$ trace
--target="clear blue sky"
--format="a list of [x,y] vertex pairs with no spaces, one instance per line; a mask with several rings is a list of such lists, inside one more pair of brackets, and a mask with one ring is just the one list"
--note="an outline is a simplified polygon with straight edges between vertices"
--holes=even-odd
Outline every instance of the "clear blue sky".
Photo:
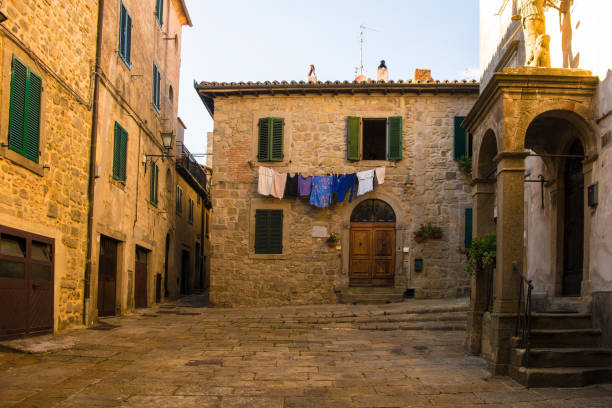
[[359,26],[363,24],[376,30],[365,30],[364,67],[368,76],[375,77],[377,65],[381,59],[386,59],[390,79],[412,79],[415,68],[431,69],[433,79],[477,79],[478,65],[478,0],[239,0],[185,0],[194,26],[183,28],[181,79],[179,103],[179,115],[186,124],[186,144],[192,153],[206,152],[206,132],[213,132],[213,122],[193,88],[193,81],[228,81],[305,80],[310,63],[315,64],[318,80],[352,80],[360,59]]

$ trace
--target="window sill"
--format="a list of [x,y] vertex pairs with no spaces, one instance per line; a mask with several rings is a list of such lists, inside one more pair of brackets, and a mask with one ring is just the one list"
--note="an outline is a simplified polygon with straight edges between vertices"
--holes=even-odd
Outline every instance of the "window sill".
[[286,254],[257,254],[253,252],[249,252],[249,259],[258,260],[280,260],[289,259],[289,254],[285,253]]
[[121,180],[115,179],[115,178],[111,176],[110,179],[110,183],[117,188],[125,192],[126,186],[126,182]]
[[12,150],[7,147],[2,147],[0,150],[0,155],[15,164],[32,172],[41,177],[44,177],[44,168],[42,164],[35,162],[16,152]]
[[118,54],[120,58],[129,70],[131,70],[131,62],[128,61],[123,55],[119,54]]
[[361,160],[357,161],[349,161],[349,163],[357,167],[379,167],[382,165],[390,167],[397,167],[398,163],[402,160]]

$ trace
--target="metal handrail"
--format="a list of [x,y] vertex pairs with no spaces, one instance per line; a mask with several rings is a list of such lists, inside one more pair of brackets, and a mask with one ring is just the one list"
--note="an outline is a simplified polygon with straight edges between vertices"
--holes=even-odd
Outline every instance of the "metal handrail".
[[204,190],[206,190],[207,184],[207,178],[205,173],[193,155],[189,151],[183,143],[177,142],[177,149],[179,150],[179,154],[177,162],[177,166],[181,167],[188,171]]
[[517,309],[517,317],[515,331],[515,336],[519,338],[521,344],[525,349],[525,367],[529,367],[530,344],[531,330],[531,303],[532,291],[534,287],[531,280],[528,280],[518,269],[517,265],[513,263],[513,271],[519,275],[520,281]]

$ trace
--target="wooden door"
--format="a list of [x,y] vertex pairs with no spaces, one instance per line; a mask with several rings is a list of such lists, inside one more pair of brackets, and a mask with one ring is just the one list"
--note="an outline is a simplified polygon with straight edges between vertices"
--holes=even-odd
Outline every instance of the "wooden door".
[[28,289],[30,292],[28,301],[29,305],[29,333],[43,333],[52,331],[53,325],[53,303],[54,287],[53,254],[53,246],[49,241],[43,242],[35,239],[31,241],[30,246],[29,282]]
[[147,261],[147,251],[141,248],[137,247],[136,250],[135,273],[134,299],[136,308],[143,308],[147,307],[147,297],[148,293],[147,286],[148,282]]
[[117,242],[109,238],[102,236],[100,243],[99,269],[98,276],[98,316],[114,316],[116,305],[116,286],[117,264]]
[[[582,160],[579,158],[568,158],[566,163],[565,178],[565,203],[564,226],[564,248],[563,257],[564,261],[562,294],[565,296],[580,296],[581,292],[581,285],[583,270],[584,244],[584,179],[582,165]],[[583,150],[579,141],[576,141],[570,150],[570,155],[583,155]]]
[[350,286],[394,286],[395,255],[395,223],[351,223],[350,248],[349,282]]
[[189,286],[190,268],[190,255],[188,251],[183,250],[181,260],[181,271],[180,294],[185,295],[189,293],[189,289],[190,285]]

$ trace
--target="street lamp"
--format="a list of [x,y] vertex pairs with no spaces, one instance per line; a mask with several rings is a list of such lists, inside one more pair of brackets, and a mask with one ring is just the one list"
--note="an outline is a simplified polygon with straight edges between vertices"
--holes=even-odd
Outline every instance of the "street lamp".
[[173,132],[161,132],[161,136],[162,140],[163,150],[161,155],[157,154],[150,154],[144,153],[144,159],[143,164],[146,165],[149,159],[155,157],[159,157],[163,159],[167,158],[171,158],[175,156],[169,153],[171,152],[173,145],[173,139],[174,135]]

